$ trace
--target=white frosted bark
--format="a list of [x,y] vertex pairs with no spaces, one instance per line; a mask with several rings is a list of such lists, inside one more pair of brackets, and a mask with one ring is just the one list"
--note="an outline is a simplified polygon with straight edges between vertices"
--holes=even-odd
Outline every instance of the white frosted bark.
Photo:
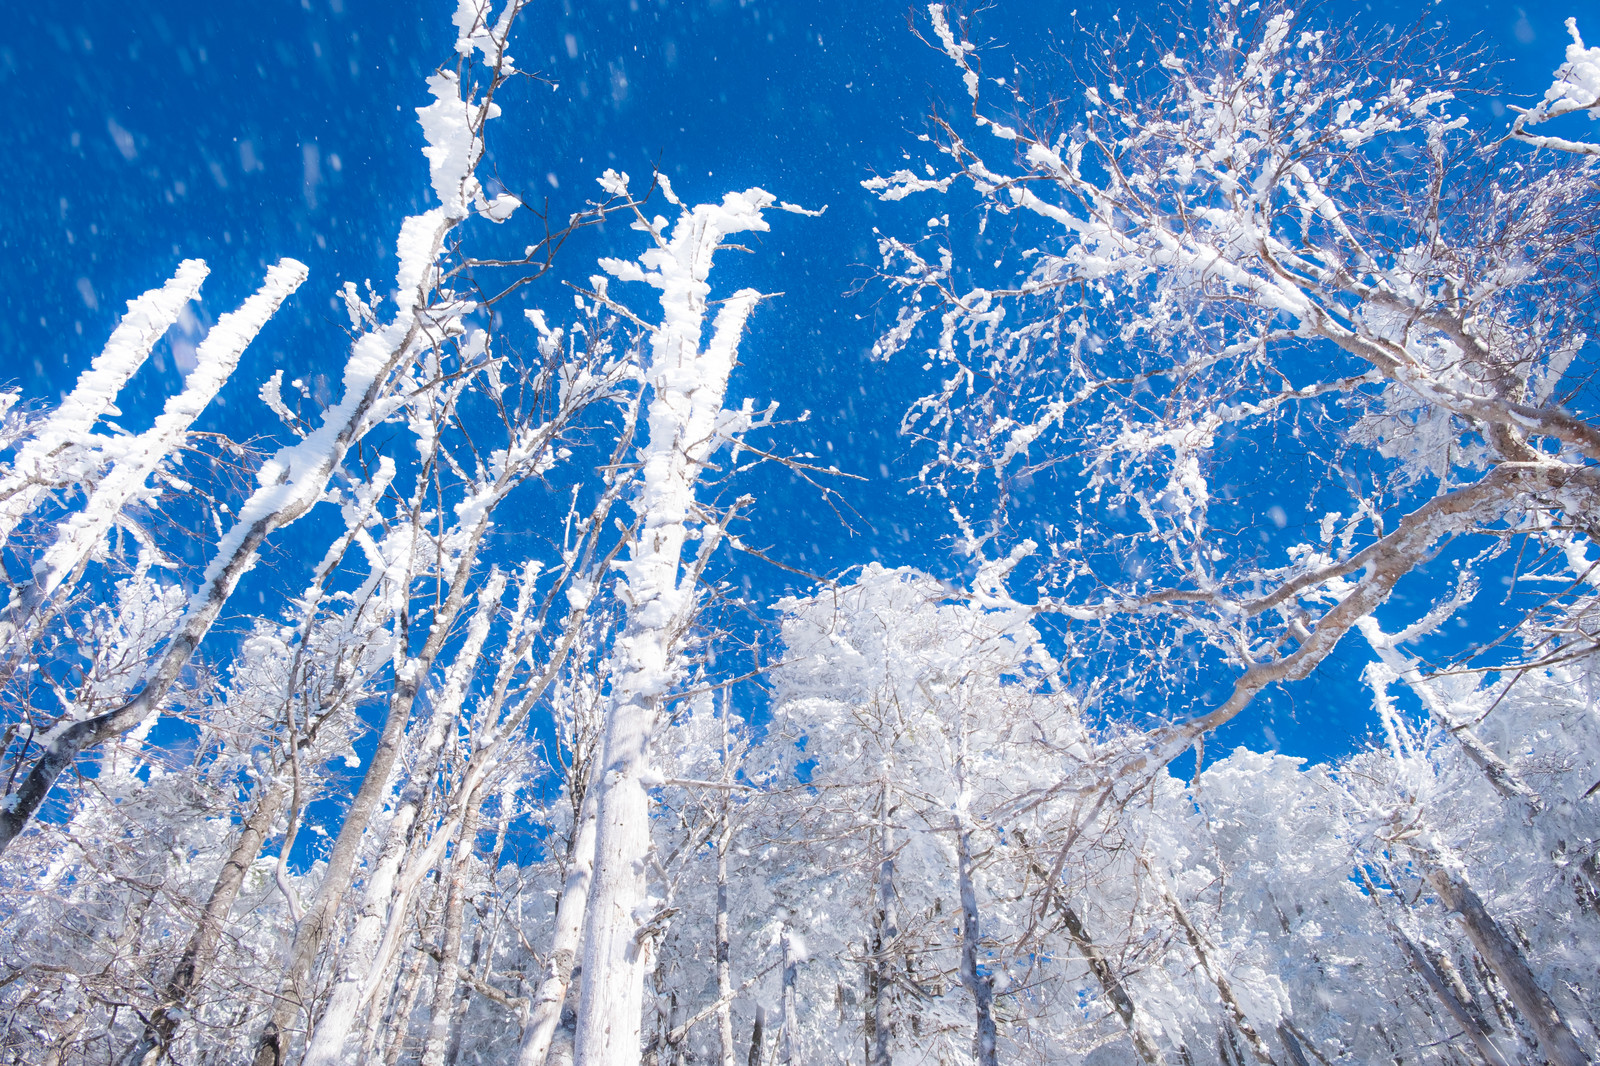
[[[465,602],[465,586],[489,528],[494,507],[534,469],[555,428],[549,424],[517,434],[512,446],[496,465],[494,481],[455,508],[461,520],[449,538],[458,553],[450,562],[450,584],[444,600],[434,612],[428,638],[417,655],[397,664],[394,687],[379,745],[341,826],[308,921],[298,928],[282,982],[286,991],[259,1042],[256,1064],[266,1066],[281,1054],[283,1037],[302,1007],[296,990],[304,984],[344,891],[351,885],[357,851],[381,799],[389,794],[391,776],[414,701],[442,649]],[[383,898],[399,901],[388,908],[408,902],[411,889],[442,852],[450,833],[464,816],[494,759],[482,756],[472,762],[457,794],[466,800],[452,808],[446,828],[437,831],[425,847],[392,857],[395,864],[405,861],[404,871],[381,860],[378,875],[388,880]],[[360,1005],[372,997],[374,984],[364,975],[353,990],[342,983],[336,990],[338,1013],[330,1006],[319,1026],[330,1025],[326,1039],[312,1037],[318,1061],[335,1061],[351,1028]],[[359,940],[364,962],[377,958],[370,974],[381,975],[398,948],[401,926],[398,921],[378,922],[378,929],[387,928],[380,940]],[[493,580],[496,603],[504,580],[497,574]],[[475,656],[457,659],[470,665]],[[359,932],[364,939],[370,930],[364,927]]]
[[1017,838],[1019,847],[1027,858],[1028,868],[1045,887],[1044,894],[1046,902],[1053,903],[1070,941],[1082,956],[1106,997],[1128,1030],[1130,1040],[1141,1061],[1150,1066],[1159,1066],[1164,1060],[1154,1041],[1146,1031],[1144,1012],[1137,1008],[1115,966],[1094,942],[1081,918],[1063,895],[1058,873],[1046,868],[1028,849],[1026,839],[1019,831]]
[[581,943],[587,900],[594,864],[598,793],[595,771],[599,764],[594,761],[585,791],[577,824],[574,828],[565,877],[557,907],[554,932],[542,979],[534,998],[524,1030],[517,1066],[544,1066],[560,1020]]
[[1446,981],[1421,949],[1411,939],[1395,928],[1396,938],[1416,973],[1421,977],[1450,1016],[1469,1038],[1487,1066],[1511,1066],[1493,1040],[1491,1035]]
[[[386,1066],[395,1066],[404,1051],[410,1018],[421,989],[422,973],[428,958],[425,952],[412,952],[399,978],[395,1008],[387,1029],[382,1047],[382,1060]],[[427,926],[425,922],[423,935],[427,936]]]
[[[321,427],[265,465],[258,476],[261,486],[241,510],[238,523],[224,538],[196,601],[235,571],[232,582],[253,562],[255,546],[267,532],[299,517],[322,497],[328,479],[353,443],[408,401],[388,388],[397,369],[439,339],[462,331],[461,318],[477,308],[473,301],[453,298],[437,299],[438,262],[446,235],[468,215],[463,196],[478,187],[473,172],[482,155],[484,123],[500,114],[490,96],[462,101],[458,79],[440,74],[428,80],[437,103],[417,110],[425,135],[431,178],[443,205],[404,219],[397,241],[397,313],[392,322],[360,336],[346,365],[344,399],[326,414]],[[389,778],[412,703],[459,607],[467,574],[492,508],[481,498],[472,519],[462,513],[459,527],[472,530],[459,556],[448,599],[421,654],[396,669],[396,685],[378,748],[336,839],[314,908],[296,932],[275,1012],[257,1040],[255,1066],[277,1066],[286,1055],[288,1032],[302,1007],[300,992],[351,876],[359,842],[381,796],[391,789]],[[465,55],[481,48],[493,74],[491,89],[512,72],[510,57],[503,53],[504,35],[522,2],[510,0],[500,23],[498,42],[487,35],[468,37]]]
[[73,390],[34,435],[20,448],[16,460],[0,480],[0,546],[4,546],[19,522],[32,510],[53,484],[56,461],[64,450],[77,448],[102,415],[119,413],[113,403],[121,389],[145,361],[156,342],[177,321],[185,304],[196,297],[210,269],[199,259],[183,260],[173,277],[158,289],[153,289],[128,302],[127,311],[100,353],[79,377]]
[[476,665],[486,639],[489,626],[504,589],[504,577],[496,571],[480,595],[478,608],[436,706],[428,732],[421,743],[412,777],[388,823],[384,848],[364,888],[362,908],[341,954],[338,979],[328,997],[327,1006],[310,1039],[303,1066],[332,1066],[342,1060],[359,1012],[386,968],[378,950],[388,928],[403,924],[411,895],[395,883],[413,841],[412,829],[426,799],[447,731],[455,726],[472,668]]
[[895,849],[890,817],[892,806],[892,790],[886,775],[882,784],[879,831],[879,858],[876,882],[877,906],[874,921],[873,993],[869,1007],[869,1046],[870,1066],[889,1066],[892,1062],[892,1001],[893,973],[892,954],[899,936],[897,908],[897,893],[894,882]]
[[[236,310],[222,315],[195,351],[196,363],[178,394],[170,397],[150,428],[137,435],[106,438],[100,449],[111,467],[94,485],[82,507],[58,525],[55,538],[34,566],[34,580],[14,594],[11,611],[0,623],[0,645],[9,642],[21,632],[23,644],[31,644],[31,625],[63,583],[72,578],[95,552],[128,506],[147,491],[149,479],[161,463],[185,444],[190,427],[228,381],[245,349],[286,299],[308,276],[307,266],[287,257],[269,269],[263,285]],[[160,319],[148,324],[153,329]]]
[[782,997],[783,1025],[781,1055],[782,1066],[794,1066],[798,1059],[797,1051],[798,1037],[797,996],[797,961],[789,928],[785,926],[781,935]]
[[1214,953],[1191,922],[1178,899],[1149,865],[1145,864],[1146,870],[1150,872],[1159,893],[1168,906],[1194,953],[1202,971],[1211,981],[1233,1027],[1243,1037],[1254,1058],[1264,1066],[1275,1066],[1275,1062],[1268,1047],[1255,1026],[1251,1023],[1235,993],[1228,975],[1214,959]]
[[460,957],[462,942],[465,883],[469,871],[473,818],[468,818],[463,824],[448,871],[448,890],[440,948],[439,969],[435,977],[429,1028],[420,1062],[422,1066],[444,1066],[456,1009],[457,994],[460,983]]
[[1385,634],[1376,618],[1370,615],[1357,621],[1357,626],[1384,665],[1416,694],[1424,707],[1458,742],[1471,760],[1480,768],[1491,785],[1504,797],[1520,801],[1536,811],[1541,805],[1540,799],[1509,764],[1479,739],[1469,723],[1458,721],[1431,681],[1421,674],[1417,662],[1399,650],[1400,638]]
[[731,948],[729,922],[728,852],[731,844],[732,831],[728,816],[728,801],[725,792],[723,800],[722,825],[716,841],[717,855],[716,912],[715,918],[716,964],[718,994],[717,1017],[719,1040],[719,1066],[735,1066],[735,1054],[732,1012]]
[[955,764],[958,792],[955,810],[958,890],[963,914],[960,968],[960,979],[973,998],[975,1016],[974,1059],[977,1066],[997,1066],[997,1027],[994,1017],[993,975],[979,973],[978,958],[981,947],[981,927],[971,842],[974,823],[971,813],[971,789],[967,771],[970,728],[964,710],[960,721]]
[[[759,294],[749,289],[734,294],[719,310],[708,347],[700,349],[712,255],[724,237],[733,232],[768,229],[761,212],[774,201],[769,193],[754,189],[682,212],[669,241],[653,228],[656,244],[637,263],[603,260],[601,266],[621,280],[645,281],[661,291],[662,320],[652,339],[652,360],[646,376],[653,393],[647,412],[648,440],[640,449],[637,495],[632,505],[641,522],[623,565],[627,621],[612,658],[613,686],[603,745],[594,878],[587,908],[576,1052],[576,1066],[634,1066],[639,1060],[647,945],[638,938],[653,909],[647,894],[646,863],[649,849],[648,748],[657,723],[661,700],[679,674],[678,645],[696,600],[692,581],[679,578],[698,473],[716,446],[727,385],[742,327]],[[609,174],[607,180],[625,189],[624,180]]]
[[261,781],[255,809],[245,821],[240,834],[216,878],[212,891],[165,990],[165,1003],[150,1015],[142,1034],[118,1057],[119,1066],[141,1066],[151,1054],[166,1054],[194,989],[201,983],[224,936],[228,919],[248,872],[291,795],[287,775]]
[[[41,754],[15,794],[18,798],[12,809],[0,811],[0,851],[9,846],[44,801],[56,778],[84,749],[124,732],[150,715],[177,680],[244,575],[254,566],[259,549],[270,534],[299,519],[323,498],[329,480],[355,444],[403,401],[389,394],[392,374],[427,343],[419,311],[427,306],[434,264],[446,233],[458,222],[439,209],[406,219],[398,243],[401,310],[390,324],[357,338],[344,369],[344,398],[326,412],[320,426],[297,444],[282,448],[257,471],[258,487],[237,511],[235,524],[218,540],[202,580],[142,690],[127,702],[93,718],[62,720],[41,741]],[[458,301],[447,308],[434,308],[427,317],[429,328],[446,332],[472,305]]]

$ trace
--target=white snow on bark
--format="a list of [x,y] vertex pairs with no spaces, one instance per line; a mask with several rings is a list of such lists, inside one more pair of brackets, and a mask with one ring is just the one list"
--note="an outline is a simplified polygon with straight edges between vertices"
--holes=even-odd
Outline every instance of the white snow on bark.
[[397,885],[397,876],[413,844],[409,836],[429,791],[446,735],[455,728],[472,669],[476,666],[506,582],[503,575],[495,572],[479,596],[479,605],[458,655],[447,675],[445,686],[433,708],[430,726],[413,757],[412,776],[385,828],[385,841],[380,857],[366,880],[360,912],[341,952],[338,979],[328,996],[327,1006],[312,1035],[302,1066],[328,1066],[353,1060],[352,1032],[361,1007],[377,990],[378,978],[388,969],[379,948],[387,928],[403,923],[409,908],[410,886]]
[[1600,104],[1600,46],[1586,48],[1575,18],[1568,18],[1565,24],[1572,41],[1566,48],[1566,64],[1555,72],[1555,80],[1546,93],[1541,109],[1545,117],[1552,117],[1574,111],[1592,109]]
[[1527,132],[1527,128],[1564,115],[1589,110],[1591,119],[1600,119],[1600,46],[1586,48],[1575,18],[1567,18],[1566,27],[1572,39],[1566,50],[1566,63],[1555,71],[1553,82],[1538,105],[1519,114],[1513,125],[1513,134],[1533,145],[1581,155],[1600,154],[1600,143]]
[[[652,916],[645,867],[649,849],[648,750],[663,696],[679,675],[678,641],[694,606],[695,588],[679,575],[699,471],[718,445],[716,432],[741,330],[759,294],[749,288],[734,294],[717,314],[709,344],[701,348],[713,252],[728,234],[769,229],[761,213],[776,201],[765,190],[753,189],[683,211],[667,240],[664,220],[647,226],[656,243],[636,261],[601,260],[602,268],[621,280],[644,281],[659,290],[662,315],[652,339],[652,359],[646,373],[652,396],[647,410],[648,440],[640,447],[638,486],[633,506],[641,525],[622,564],[627,623],[613,653],[613,683],[603,748],[594,878],[587,907],[576,1058],[577,1066],[630,1066],[639,1060],[644,968],[649,948],[637,935]],[[626,176],[608,172],[604,184],[626,190]]]
[[196,350],[196,365],[186,378],[181,392],[169,398],[151,428],[137,435],[107,438],[101,449],[111,469],[95,483],[84,505],[58,526],[55,539],[34,567],[34,582],[24,592],[23,611],[0,626],[0,642],[16,628],[25,628],[29,618],[95,552],[129,505],[150,492],[149,477],[187,441],[189,428],[229,380],[243,352],[282,303],[308,276],[307,266],[287,258],[269,269],[262,287],[239,308],[222,316]]
[[66,454],[84,448],[85,438],[102,416],[119,413],[114,402],[121,389],[140,367],[163,334],[177,321],[186,303],[196,297],[209,269],[202,260],[183,260],[173,277],[162,286],[128,302],[127,311],[101,352],[80,376],[73,390],[20,450],[10,469],[0,475],[0,547],[6,543],[18,524],[61,477],[60,463]]

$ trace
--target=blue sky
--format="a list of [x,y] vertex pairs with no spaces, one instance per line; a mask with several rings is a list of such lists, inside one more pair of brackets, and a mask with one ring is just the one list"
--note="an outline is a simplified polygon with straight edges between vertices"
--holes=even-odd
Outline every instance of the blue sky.
[[[390,276],[394,230],[429,192],[414,108],[426,101],[423,77],[450,52],[450,4],[346,0],[272,0],[227,4],[89,1],[70,5],[29,5],[11,14],[1,46],[0,184],[10,205],[0,231],[0,379],[18,380],[33,398],[54,398],[99,349],[126,300],[163,281],[180,258],[198,256],[212,265],[198,324],[233,306],[258,283],[263,264],[288,255],[310,264],[311,280],[257,341],[212,423],[240,436],[273,428],[250,394],[277,366],[289,377],[337,376],[345,339],[328,295],[343,281]],[[573,0],[530,4],[512,52],[555,84],[518,84],[492,134],[488,171],[530,203],[547,196],[557,217],[580,207],[607,166],[643,177],[657,163],[687,200],[754,185],[827,213],[820,219],[778,216],[751,256],[727,262],[716,283],[784,293],[758,310],[733,392],[814,416],[779,437],[865,479],[839,486],[857,512],[846,527],[811,491],[779,473],[757,473],[743,489],[762,498],[751,539],[795,567],[826,574],[875,559],[956,574],[944,510],[905,491],[921,457],[895,433],[902,410],[923,386],[916,358],[883,365],[866,357],[883,324],[879,289],[847,297],[871,271],[874,226],[902,234],[919,225],[929,205],[880,206],[858,182],[899,165],[932,103],[959,101],[961,87],[945,60],[910,35],[901,2]],[[1368,4],[1336,1],[1322,6],[1327,18],[1426,24],[1495,50],[1503,91],[1477,103],[1476,121],[1496,124],[1502,104],[1541,92],[1565,44],[1564,17],[1600,23],[1593,2],[1525,9],[1496,3]],[[1093,30],[1115,14],[1167,26],[1173,15],[1157,5],[1000,3],[980,14],[977,36],[1069,99],[1075,87],[1049,82],[1050,56],[1072,39],[1074,22]],[[1369,721],[1305,709],[1346,704],[1363,657],[1346,658],[1236,727],[1234,739],[1316,756],[1338,752]],[[634,234],[616,224],[568,245],[558,269],[581,280],[597,255],[634,252]],[[135,384],[152,407],[179,380],[182,337]],[[791,573],[752,567],[752,596],[767,602],[798,584]],[[570,306],[570,294],[547,279],[531,302],[557,311]]]

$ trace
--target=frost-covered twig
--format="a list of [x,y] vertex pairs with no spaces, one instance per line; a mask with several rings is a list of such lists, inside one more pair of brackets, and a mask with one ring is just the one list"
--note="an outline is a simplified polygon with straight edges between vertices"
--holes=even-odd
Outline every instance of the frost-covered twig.
[[1531,132],[1529,128],[1569,114],[1589,112],[1591,119],[1600,118],[1600,46],[1586,48],[1575,18],[1568,18],[1565,25],[1573,41],[1567,47],[1565,64],[1556,71],[1554,81],[1539,104],[1530,109],[1515,109],[1519,112],[1512,126],[1512,136],[1532,145],[1580,155],[1600,155],[1600,143]]

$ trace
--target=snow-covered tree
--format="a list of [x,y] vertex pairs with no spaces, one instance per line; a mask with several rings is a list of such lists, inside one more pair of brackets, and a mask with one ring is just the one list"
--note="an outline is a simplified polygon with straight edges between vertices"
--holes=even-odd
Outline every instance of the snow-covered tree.
[[[206,277],[196,260],[138,300],[59,406],[0,391],[0,557],[14,581],[0,624],[0,703],[8,777],[0,813],[0,1050],[19,1063],[617,1066],[965,1063],[1586,1064],[1600,1055],[1600,722],[1596,715],[1599,434],[1582,370],[1590,328],[1597,154],[1560,124],[1595,108],[1597,61],[1577,33],[1549,92],[1498,140],[1472,131],[1453,95],[1475,64],[1411,36],[1361,40],[1282,7],[1217,2],[1199,28],[1143,53],[1143,30],[1095,40],[1077,76],[1085,99],[1032,106],[973,39],[978,23],[932,4],[922,25],[967,92],[970,116],[936,115],[921,166],[865,182],[885,202],[943,197],[922,241],[882,237],[883,280],[902,299],[880,355],[921,347],[940,381],[904,423],[929,451],[923,485],[950,503],[961,553],[952,578],[871,562],[776,603],[754,664],[731,667],[718,553],[745,550],[740,471],[774,458],[747,439],[774,414],[729,397],[762,293],[713,287],[722,251],[792,207],[758,187],[690,204],[658,173],[646,192],[608,169],[598,199],[516,258],[476,251],[529,215],[477,179],[521,1],[457,0],[454,52],[419,109],[433,201],[400,224],[394,298],[342,285],[350,326],[342,396],[320,409],[303,384],[272,375],[255,391],[288,442],[249,447],[197,428],[307,270],[287,259],[199,345],[196,365],[142,433],[119,427],[118,398]],[[1337,649],[1366,664],[1371,742],[1324,764],[1244,747],[1207,762],[1206,741],[1269,686],[1303,679]],[[567,315],[513,305],[574,226],[626,219],[638,258],[603,257]],[[1482,647],[1462,647],[1457,619],[1522,586],[1542,590]],[[276,594],[251,567],[294,524]],[[200,529],[205,562],[190,568],[172,545]],[[1288,449],[1321,465],[1301,480],[1276,459]]]
[[[990,507],[992,526],[957,515],[974,554],[992,540],[1046,549],[1031,610],[1064,620],[1065,646],[1125,681],[1110,706],[1159,716],[1162,700],[1188,702],[1208,678],[1229,677],[1231,692],[1196,714],[1106,743],[1094,765],[1063,768],[1057,794],[1094,786],[1123,806],[1173,758],[1243,711],[1266,686],[1303,679],[1357,629],[1496,793],[1496,806],[1538,807],[1534,788],[1482,733],[1496,706],[1474,715],[1436,694],[1398,645],[1427,638],[1473,598],[1516,534],[1528,533],[1571,559],[1568,590],[1545,609],[1581,613],[1600,439],[1580,384],[1562,392],[1561,380],[1586,343],[1587,289],[1571,286],[1595,255],[1593,161],[1529,155],[1516,141],[1489,143],[1450,109],[1469,58],[1429,53],[1417,37],[1355,41],[1277,4],[1242,8],[1222,3],[1192,41],[1142,51],[1133,31],[1097,43],[1079,71],[1086,104],[1070,126],[984,72],[982,53],[941,4],[928,8],[931,37],[965,80],[971,120],[935,115],[930,164],[866,182],[885,201],[970,190],[978,244],[999,254],[993,264],[958,260],[963,238],[882,242],[884,277],[907,299],[879,351],[888,356],[922,337],[942,385],[908,413],[905,427],[935,448],[924,475],[941,493],[980,492],[965,508]],[[1520,947],[1441,851],[1422,848],[1406,857],[1461,923],[1552,1061],[1583,1061],[1566,1020]],[[1242,457],[1288,447],[1326,473],[1267,500],[1232,482]],[[1588,54],[1577,37],[1545,103],[1518,122],[1518,137],[1548,148],[1524,126],[1582,108]],[[1376,614],[1403,580],[1437,602],[1386,637]],[[1267,1054],[1262,1026],[1237,1026],[1256,1057]],[[1148,869],[1178,918],[1182,892]],[[1022,269],[1004,273],[1017,247]],[[1517,641],[1498,664],[1516,663]]]
[[[1489,144],[1450,109],[1463,71],[1415,37],[1350,40],[1283,7],[1221,4],[1195,39],[1132,55],[1132,30],[1089,55],[1081,120],[1061,129],[1008,90],[1003,116],[989,109],[978,49],[938,3],[928,8],[934,39],[966,82],[973,130],[1011,156],[1001,163],[955,119],[936,115],[931,145],[947,166],[868,180],[884,200],[970,189],[981,244],[998,252],[994,264],[957,262],[950,241],[881,241],[887,284],[907,297],[884,354],[923,336],[942,385],[907,413],[906,427],[935,448],[924,474],[942,493],[984,489],[967,509],[990,506],[994,525],[962,519],[972,552],[996,538],[1041,551],[1033,610],[1062,618],[1071,646],[1125,677],[1119,707],[1151,713],[1163,699],[1188,700],[1198,678],[1227,678],[1228,694],[1143,736],[1103,770],[1110,779],[1148,774],[1245,709],[1265,687],[1304,679],[1408,578],[1449,617],[1524,530],[1565,551],[1592,530],[1600,439],[1581,384],[1561,385],[1586,341],[1590,289],[1575,284],[1595,253],[1593,160],[1529,153],[1515,140]],[[1232,465],[1292,448],[1307,476],[1272,496],[1239,484]],[[1507,796],[1526,792],[1464,720],[1440,719]],[[1406,641],[1438,630],[1440,617],[1403,620]],[[1021,272],[1006,275],[1007,248],[1021,246]]]
[[[760,419],[749,402],[730,411],[723,406],[742,331],[761,294],[744,288],[726,298],[704,338],[713,255],[730,234],[766,230],[765,209],[798,210],[758,188],[726,195],[720,204],[681,204],[664,177],[657,177],[664,195],[680,212],[675,222],[637,210],[636,228],[650,235],[652,244],[637,261],[602,259],[601,267],[622,282],[643,282],[660,291],[661,320],[650,326],[650,357],[642,372],[649,395],[632,504],[636,517],[619,564],[626,621],[616,640],[599,767],[593,871],[584,918],[583,987],[578,1016],[577,1066],[624,1066],[638,1054],[644,977],[649,955],[648,929],[654,924],[646,859],[650,848],[649,787],[658,777],[649,765],[649,750],[666,694],[683,673],[682,650],[701,597],[699,575],[720,544],[737,506],[719,516],[695,497],[701,471],[719,447],[739,448],[743,435]],[[614,196],[628,197],[627,176],[609,172],[603,182]],[[683,557],[691,532],[701,541],[694,559]],[[606,300],[606,278],[596,277],[596,299]]]

